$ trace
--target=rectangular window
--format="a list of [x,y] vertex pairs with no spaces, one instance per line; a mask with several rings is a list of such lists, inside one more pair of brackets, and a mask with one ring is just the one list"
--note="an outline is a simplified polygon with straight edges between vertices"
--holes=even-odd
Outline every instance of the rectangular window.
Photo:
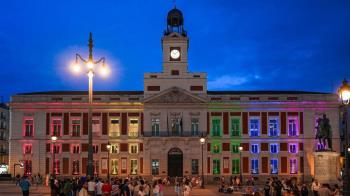
[[278,174],[278,159],[271,159],[270,162],[270,166],[271,174]]
[[221,153],[221,145],[220,141],[212,141],[212,153],[218,154],[216,153]]
[[60,160],[55,160],[54,163],[54,170],[56,175],[59,175],[60,173]]
[[32,137],[33,136],[34,128],[34,120],[32,119],[25,119],[24,122],[24,136],[28,137]]
[[55,136],[60,136],[61,134],[62,124],[62,120],[60,119],[53,119],[52,122],[52,135]]
[[24,169],[24,174],[28,176],[30,176],[32,173],[32,161],[30,160],[25,160],[23,165]]
[[277,154],[279,150],[278,149],[278,144],[274,143],[271,143],[270,146],[270,153],[275,154]]
[[112,159],[111,162],[111,171],[113,175],[117,175],[118,173],[118,160],[116,159]]
[[288,118],[288,135],[291,136],[296,136],[298,135],[297,126],[297,119],[295,118]]
[[231,136],[240,136],[240,119],[236,118],[232,118],[234,119],[231,119]]
[[213,118],[215,119],[212,119],[212,136],[221,136],[221,120],[217,118]]
[[294,153],[298,153],[297,145],[298,146],[296,143],[290,143],[289,146],[289,153],[296,154]]
[[79,160],[73,160],[72,165],[72,174],[75,175],[79,175]]
[[260,125],[259,123],[260,119],[256,118],[250,118],[249,120],[250,136],[255,137],[260,135]]
[[191,164],[191,169],[192,167],[191,171],[193,175],[199,174],[199,163],[198,159],[192,159]]
[[93,164],[93,171],[94,175],[98,175],[99,173],[99,160],[97,160],[95,161],[94,159]]
[[115,154],[119,153],[119,144],[111,144],[110,154],[111,153],[115,153]]
[[191,135],[194,136],[199,136],[199,119],[197,118],[192,118],[191,121]]
[[239,153],[239,149],[240,145],[239,143],[232,143],[231,147],[232,145],[232,153]]
[[138,144],[129,144],[129,153],[132,154],[137,154],[138,152]]
[[32,154],[32,145],[30,144],[24,144],[23,149],[23,153],[26,154]]
[[56,154],[59,154],[61,151],[61,145],[59,144],[53,144],[52,147],[53,147],[52,152]]
[[138,160],[134,159],[129,160],[131,161],[131,175],[136,175],[137,174],[138,164],[137,166],[137,161]]
[[239,174],[240,172],[240,161],[237,157],[236,159],[233,159],[232,162],[232,174]]
[[297,174],[298,170],[297,165],[297,159],[295,158],[291,158],[290,161],[290,174]]
[[138,126],[139,128],[138,123],[139,125],[138,119],[132,118],[130,120],[129,118],[128,136],[131,137],[137,137],[138,135],[138,128],[139,130]]
[[159,160],[157,159],[153,159],[152,162],[152,175],[159,175]]
[[80,135],[81,123],[80,119],[72,119],[72,136],[75,137],[79,137]]
[[251,159],[251,173],[254,174],[258,174],[259,172],[259,160],[255,158]]
[[260,152],[259,149],[259,144],[251,144],[251,153],[256,154],[258,154]]
[[98,153],[98,145],[97,144],[93,144],[93,153]]
[[268,131],[268,135],[272,137],[280,136],[279,135],[279,123],[278,118],[274,117],[275,118],[269,118]]
[[109,136],[112,137],[119,137],[120,135],[120,123],[119,119],[110,119],[109,130]]
[[75,154],[79,154],[80,152],[80,145],[79,144],[76,144],[72,145],[72,153]]
[[159,134],[160,130],[160,119],[158,118],[152,118],[151,120],[152,136],[159,136],[160,132]]
[[220,159],[213,159],[213,174],[220,174]]
[[101,124],[100,119],[99,117],[95,117],[94,119],[93,117],[92,124],[92,131],[94,136],[100,136],[101,132]]
[[182,120],[181,118],[175,118],[171,119],[171,135],[174,136],[180,136],[180,135]]

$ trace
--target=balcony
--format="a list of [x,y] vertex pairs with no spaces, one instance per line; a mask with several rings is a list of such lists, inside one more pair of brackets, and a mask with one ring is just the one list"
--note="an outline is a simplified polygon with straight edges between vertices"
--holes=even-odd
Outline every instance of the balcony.
[[120,132],[109,132],[109,137],[115,138],[120,137]]
[[138,137],[138,132],[128,132],[128,136],[132,138],[134,138]]
[[143,135],[143,137],[200,137],[203,132],[205,136],[205,132],[201,131],[194,132],[190,131],[182,131],[178,132],[164,131],[155,132],[149,131],[145,131]]

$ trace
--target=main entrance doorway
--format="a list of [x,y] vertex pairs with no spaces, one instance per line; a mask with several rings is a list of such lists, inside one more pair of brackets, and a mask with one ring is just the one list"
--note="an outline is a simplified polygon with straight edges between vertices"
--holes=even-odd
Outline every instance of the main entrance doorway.
[[169,150],[168,155],[168,176],[173,177],[177,177],[175,176],[182,177],[183,175],[183,155],[182,151],[178,148],[173,148]]

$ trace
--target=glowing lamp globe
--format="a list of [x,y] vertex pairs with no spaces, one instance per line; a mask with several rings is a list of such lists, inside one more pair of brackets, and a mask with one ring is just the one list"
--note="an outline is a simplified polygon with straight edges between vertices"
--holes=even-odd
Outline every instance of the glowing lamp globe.
[[103,65],[100,70],[100,74],[104,77],[108,76],[110,72],[107,66]]
[[94,65],[92,62],[88,61],[86,65],[87,65],[88,69],[93,69]]
[[203,144],[205,143],[205,138],[203,137],[200,138],[200,143]]
[[340,100],[345,104],[349,104],[350,96],[350,85],[349,87],[348,82],[347,80],[343,80],[342,86],[339,88],[338,93]]

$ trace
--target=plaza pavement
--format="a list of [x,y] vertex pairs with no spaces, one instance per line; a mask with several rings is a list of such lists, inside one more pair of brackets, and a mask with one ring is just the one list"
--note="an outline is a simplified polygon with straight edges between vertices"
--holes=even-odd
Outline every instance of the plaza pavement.
[[[240,193],[230,194],[219,193],[218,190],[218,186],[209,185],[205,188],[207,189],[194,188],[191,193],[191,196],[214,196],[241,195]],[[19,186],[15,186],[15,184],[11,183],[3,182],[1,183],[0,184],[0,196],[21,196],[22,194]],[[48,196],[50,195],[50,191],[48,187],[42,186],[37,187],[34,185],[35,186],[31,186],[30,192],[30,196]],[[176,196],[174,192],[174,187],[172,186],[166,186],[165,189],[164,196]]]

